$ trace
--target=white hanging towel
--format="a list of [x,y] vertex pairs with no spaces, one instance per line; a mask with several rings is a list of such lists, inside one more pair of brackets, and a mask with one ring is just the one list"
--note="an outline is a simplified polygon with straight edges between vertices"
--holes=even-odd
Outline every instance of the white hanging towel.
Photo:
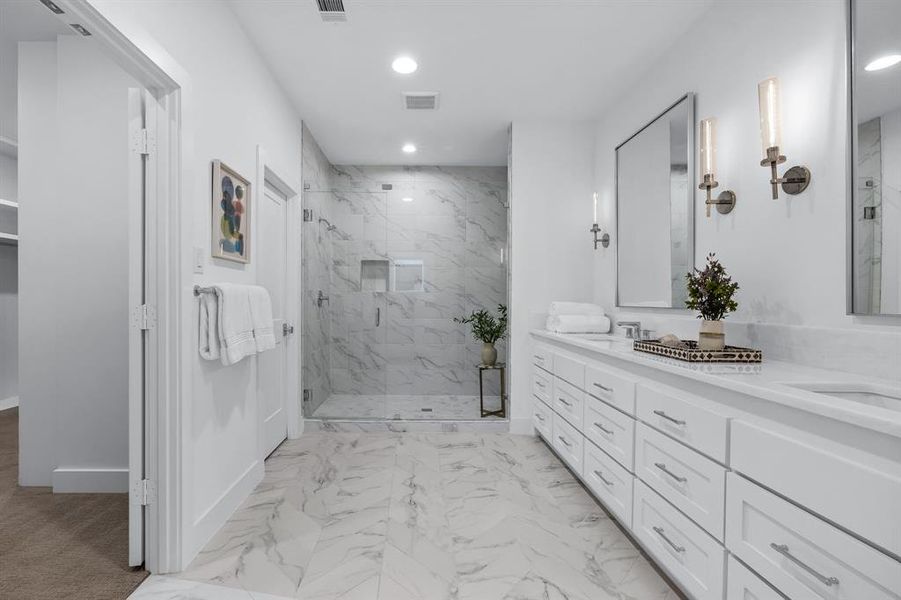
[[250,297],[250,286],[235,284],[218,284],[213,286],[218,299],[218,333],[220,345],[221,363],[226,366],[235,364],[245,357],[256,353],[256,342],[254,336]]
[[275,348],[276,344],[275,333],[273,327],[273,320],[271,298],[267,289],[260,286],[249,286],[250,300],[250,306],[254,338],[257,352],[263,352]]
[[608,333],[611,327],[611,323],[609,318],[603,315],[552,315],[548,317],[546,327],[550,331],[561,333]]
[[215,293],[204,293],[199,295],[199,351],[201,356],[206,360],[220,360],[220,346],[218,326],[218,295]]
[[596,304],[560,301],[555,301],[550,304],[548,312],[550,316],[561,315],[591,315],[604,316],[605,313],[602,307]]

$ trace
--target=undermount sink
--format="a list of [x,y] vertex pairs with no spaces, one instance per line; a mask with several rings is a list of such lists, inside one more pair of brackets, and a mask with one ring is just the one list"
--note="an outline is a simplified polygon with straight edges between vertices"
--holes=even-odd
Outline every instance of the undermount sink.
[[865,405],[878,407],[901,412],[901,391],[890,387],[865,383],[829,382],[821,383],[784,383],[783,385],[815,393],[852,401]]

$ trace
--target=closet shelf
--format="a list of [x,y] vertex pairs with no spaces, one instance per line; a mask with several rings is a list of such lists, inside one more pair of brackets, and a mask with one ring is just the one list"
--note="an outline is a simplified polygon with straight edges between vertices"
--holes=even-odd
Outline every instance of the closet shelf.
[[18,245],[19,235],[15,234],[0,232],[0,245]]
[[9,200],[0,199],[0,207],[5,207],[14,209],[18,210],[19,206],[18,202],[13,201]]

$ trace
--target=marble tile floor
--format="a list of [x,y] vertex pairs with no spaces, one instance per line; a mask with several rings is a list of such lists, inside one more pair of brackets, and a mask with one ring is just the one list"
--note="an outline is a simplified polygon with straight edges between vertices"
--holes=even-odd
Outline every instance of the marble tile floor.
[[534,437],[503,434],[380,434],[312,433],[285,443],[267,460],[264,480],[185,572],[169,577],[151,577],[131,596],[131,600],[275,600],[280,599],[329,600],[674,600],[681,597],[655,570],[542,441]]
[[[448,420],[452,421],[473,420],[481,420],[479,400],[479,396],[449,395],[366,395],[332,394],[313,413],[312,418],[317,419],[405,420]],[[485,397],[485,410],[496,410],[500,408],[500,397]],[[498,417],[485,417],[485,420],[498,419]]]

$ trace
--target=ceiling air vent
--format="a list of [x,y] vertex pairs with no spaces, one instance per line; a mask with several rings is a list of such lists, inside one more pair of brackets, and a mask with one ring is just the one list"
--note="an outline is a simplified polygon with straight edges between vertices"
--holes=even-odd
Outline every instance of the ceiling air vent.
[[404,104],[405,109],[412,110],[434,110],[438,108],[439,92],[403,92]]
[[347,20],[346,12],[344,6],[343,0],[316,0],[322,20],[326,22],[342,22]]

